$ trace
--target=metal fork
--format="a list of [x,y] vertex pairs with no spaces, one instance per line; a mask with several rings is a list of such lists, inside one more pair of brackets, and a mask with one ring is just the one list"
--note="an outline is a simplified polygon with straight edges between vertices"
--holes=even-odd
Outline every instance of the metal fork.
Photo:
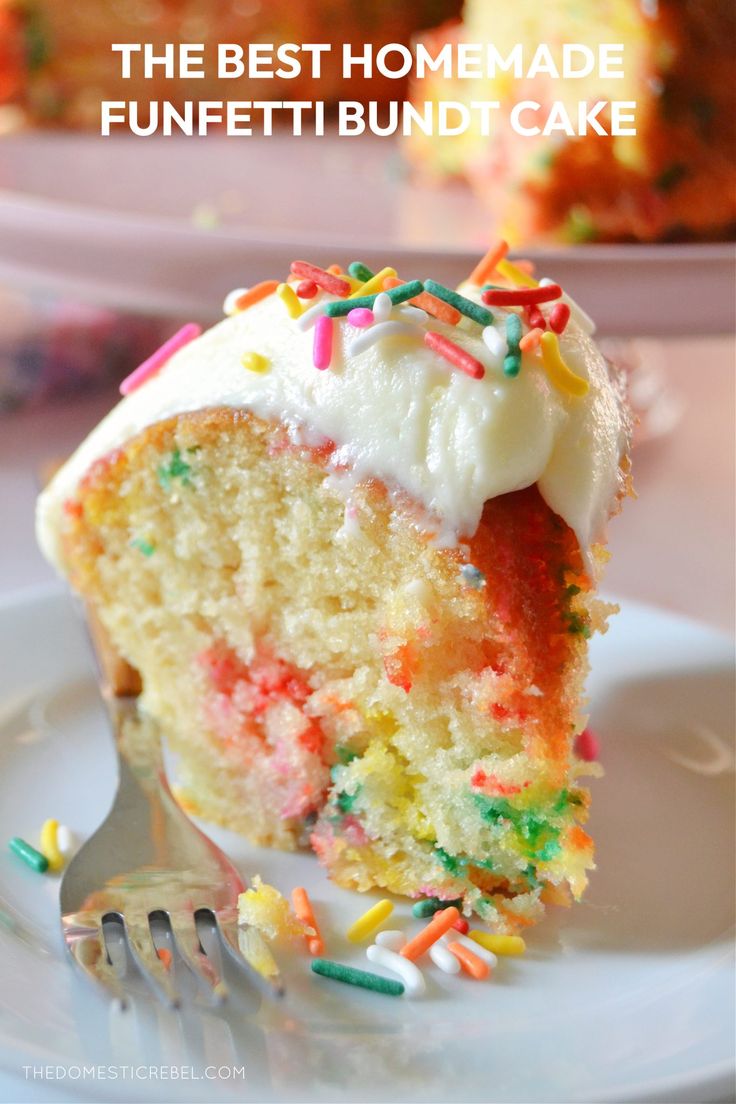
[[118,787],[113,805],[104,822],[70,862],[62,881],[60,893],[62,935],[73,960],[87,976],[125,1007],[126,1001],[122,985],[106,946],[103,921],[114,920],[123,926],[132,958],[158,997],[171,1008],[181,1003],[167,966],[158,955],[150,925],[152,915],[167,917],[177,952],[216,1003],[225,999],[228,990],[214,959],[203,951],[195,920],[204,915],[213,920],[227,950],[249,973],[263,991],[280,997],[284,990],[279,976],[262,977],[241,955],[238,942],[237,899],[245,884],[226,855],[192,823],[175,801],[165,776],[158,725],[139,711],[136,695],[116,697],[106,675],[106,662],[98,645],[94,648],[103,679],[102,693],[109,715],[119,761]]

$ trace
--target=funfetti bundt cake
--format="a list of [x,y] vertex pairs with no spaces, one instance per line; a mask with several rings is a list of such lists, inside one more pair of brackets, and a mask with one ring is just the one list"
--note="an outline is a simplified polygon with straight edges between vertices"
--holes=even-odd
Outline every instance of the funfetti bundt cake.
[[144,708],[156,717],[176,754],[188,806],[264,845],[312,847],[336,882],[362,891],[376,885],[401,894],[459,899],[503,930],[538,919],[546,902],[581,895],[594,854],[585,824],[589,798],[579,776],[597,768],[574,755],[574,739],[584,726],[582,695],[589,635],[604,628],[608,608],[595,597],[607,519],[627,489],[627,418],[617,385],[593,341],[588,317],[551,280],[536,281],[508,261],[500,245],[456,292],[430,280],[401,280],[391,267],[374,274],[356,261],[346,272],[295,261],[285,282],[270,281],[228,296],[226,319],[201,336],[187,326],[122,385],[125,397],[82,444],[39,499],[39,533],[43,549],[95,611],[117,652],[141,674]]

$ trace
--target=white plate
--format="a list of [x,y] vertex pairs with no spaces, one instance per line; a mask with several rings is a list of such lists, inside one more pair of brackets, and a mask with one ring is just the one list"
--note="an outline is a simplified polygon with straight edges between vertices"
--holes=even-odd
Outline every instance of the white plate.
[[[470,271],[495,234],[490,214],[464,186],[420,187],[407,176],[398,147],[388,139],[295,138],[277,134],[270,138],[147,138],[33,132],[0,139],[0,277],[14,284],[44,285],[100,303],[142,311],[183,314],[204,319],[215,317],[228,290],[287,272],[290,261],[301,255],[320,264],[359,258],[374,268],[393,263],[406,275],[457,283]],[[625,335],[730,332],[733,327],[734,248],[725,243],[657,246],[609,245],[524,251],[583,304],[604,332]],[[209,229],[194,224],[214,216],[217,226]]]
[[[0,857],[0,1066],[5,1100],[432,1101],[706,1101],[728,1098],[733,1054],[734,1001],[730,935],[733,754],[728,741],[732,710],[732,649],[728,640],[703,626],[628,602],[608,634],[593,644],[592,711],[608,776],[594,785],[593,829],[600,859],[585,905],[557,913],[530,935],[525,958],[502,961],[492,982],[478,983],[427,971],[429,993],[423,1001],[394,1000],[314,978],[301,954],[282,956],[290,991],[283,1005],[258,1005],[245,986],[223,1015],[199,1007],[177,1014],[164,1011],[141,994],[130,1013],[111,1012],[62,956],[57,924],[57,880],[32,874],[4,848]],[[55,815],[85,837],[104,815],[114,786],[111,754],[80,628],[66,596],[49,589],[20,597],[0,607],[0,837],[34,837],[44,817]],[[363,952],[348,949],[343,930],[367,905],[366,898],[330,886],[313,856],[259,851],[226,832],[212,831],[247,876],[260,871],[284,891],[304,883],[313,897],[332,957],[361,963]],[[22,1066],[130,1066],[192,1066],[201,1078],[205,1066],[245,1066],[245,1078],[214,1081],[23,1080]],[[395,919],[412,924],[406,903],[399,903]]]

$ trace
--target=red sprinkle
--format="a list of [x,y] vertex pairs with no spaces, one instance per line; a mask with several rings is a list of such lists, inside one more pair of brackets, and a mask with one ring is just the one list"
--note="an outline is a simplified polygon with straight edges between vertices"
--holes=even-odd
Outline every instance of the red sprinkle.
[[570,317],[571,311],[567,303],[562,302],[556,304],[551,310],[549,316],[549,324],[552,331],[558,334],[562,334],[566,327]]
[[558,299],[562,293],[561,287],[555,283],[543,286],[506,289],[488,289],[482,293],[482,300],[487,305],[508,306],[538,304]]
[[539,308],[533,304],[525,308],[525,315],[527,323],[532,329],[537,328],[543,331],[547,330],[547,321]]
[[467,920],[463,917],[459,917],[452,925],[453,929],[457,930],[462,934],[467,934],[469,928],[469,924]]
[[299,298],[309,300],[316,296],[318,289],[317,284],[312,280],[304,279],[296,286],[296,293]]
[[574,749],[577,756],[581,759],[587,761],[596,761],[599,755],[599,741],[591,729],[587,728],[576,738]]
[[435,331],[428,330],[424,335],[424,343],[454,366],[472,378],[479,380],[483,378],[485,373],[485,368],[482,363],[451,340]]
[[291,272],[299,278],[309,280],[327,292],[345,299],[351,292],[351,285],[347,281],[305,261],[296,260],[291,263]]

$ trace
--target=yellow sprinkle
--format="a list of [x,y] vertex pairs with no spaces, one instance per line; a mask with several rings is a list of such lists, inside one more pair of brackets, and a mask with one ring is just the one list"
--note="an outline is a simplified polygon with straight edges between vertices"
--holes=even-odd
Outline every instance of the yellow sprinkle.
[[560,354],[558,338],[555,333],[548,331],[542,334],[541,341],[542,359],[544,367],[551,382],[560,391],[578,397],[586,395],[589,389],[588,381],[572,372]]
[[64,868],[65,860],[58,848],[57,835],[59,824],[56,819],[49,819],[44,822],[41,830],[40,839],[40,849],[48,861],[50,871],[57,872]]
[[539,287],[538,282],[511,262],[505,259],[498,262],[496,266],[496,271],[501,275],[516,285],[528,287]]
[[525,952],[526,946],[524,940],[520,936],[496,935],[478,930],[470,930],[467,935],[476,943],[494,954],[502,956],[516,956],[521,955]]
[[361,942],[392,913],[394,906],[388,899],[383,899],[371,908],[357,920],[353,924],[347,932],[347,939],[352,942]]
[[303,308],[295,291],[288,283],[280,283],[276,290],[276,294],[282,301],[286,307],[288,313],[291,318],[297,318],[302,314]]
[[379,293],[383,290],[383,281],[390,277],[396,277],[397,274],[395,269],[390,267],[386,267],[376,274],[370,279],[353,291],[348,298],[352,298]]
[[270,367],[270,361],[264,356],[255,352],[246,352],[241,359],[242,366],[250,371],[257,373],[264,373],[268,371]]

